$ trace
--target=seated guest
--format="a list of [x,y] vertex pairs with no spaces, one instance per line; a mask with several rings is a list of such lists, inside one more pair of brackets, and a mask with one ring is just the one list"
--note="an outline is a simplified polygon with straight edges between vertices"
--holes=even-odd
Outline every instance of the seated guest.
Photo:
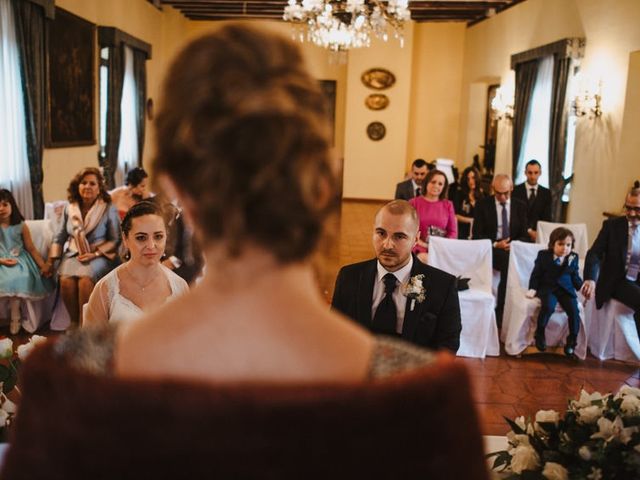
[[473,167],[468,167],[463,171],[460,186],[457,190],[453,200],[456,217],[458,221],[458,238],[463,239],[471,239],[471,226],[473,222],[475,203],[485,197],[480,187],[480,178],[478,170]]
[[373,244],[377,258],[343,267],[337,276],[332,304],[334,309],[343,313],[373,332],[398,337],[422,346],[435,349],[444,348],[456,352],[459,347],[461,324],[458,296],[455,277],[418,261],[411,253],[413,247],[418,240],[418,219],[415,211],[408,202],[397,200],[382,207],[376,215],[374,223]]
[[510,176],[503,174],[496,174],[492,183],[493,195],[483,199],[476,204],[474,213],[473,232],[473,239],[490,239],[493,243],[493,269],[500,271],[500,280],[497,299],[496,314],[498,325],[501,325],[506,290],[509,256],[509,245],[512,240],[530,241],[527,230],[526,204],[516,199],[510,198],[513,186]]
[[[120,239],[120,224],[117,211],[111,203],[111,198],[107,192],[103,176],[98,168],[88,167],[80,171],[72,180],[68,188],[68,204],[65,209],[62,227],[55,237],[47,262],[51,263],[56,259],[63,257],[58,269],[61,295],[74,327],[82,324],[82,306],[88,301],[95,284],[103,276],[117,266],[118,261],[116,254]],[[67,248],[63,251],[65,244]]]
[[422,159],[417,159],[412,163],[411,174],[411,178],[397,184],[395,196],[395,199],[400,199],[409,200],[417,196],[419,196],[423,193],[422,188],[424,179],[426,176],[429,169],[426,161]]
[[[317,82],[304,66],[302,52],[292,41],[254,26],[230,24],[190,43],[170,66],[157,123],[155,173],[181,204],[203,246],[208,266],[206,275],[194,289],[160,309],[116,330],[86,329],[35,350],[22,369],[26,388],[1,478],[155,478],[303,478],[374,477],[487,479],[468,376],[445,352],[437,355],[397,340],[378,337],[326,307],[316,283],[311,260],[338,207],[336,171],[331,154],[331,138],[325,100]],[[417,318],[412,327],[426,337],[441,303],[457,313],[455,278],[427,269],[433,280],[426,276],[427,299],[414,305]],[[465,426],[440,435],[462,416]],[[465,462],[454,462],[457,449],[465,452]],[[412,215],[413,242],[417,235],[417,219]],[[452,287],[443,296],[441,283]],[[409,257],[412,241],[404,250]]]
[[534,159],[527,162],[525,169],[526,181],[516,186],[513,191],[513,197],[519,199],[527,205],[528,234],[534,243],[537,235],[537,221],[551,221],[551,194],[550,190],[538,184],[538,180],[541,174],[541,164]]
[[109,192],[111,196],[113,205],[117,208],[121,220],[128,210],[136,203],[145,199],[151,198],[152,196],[148,189],[148,176],[145,170],[140,167],[136,167],[128,172],[126,178],[125,185],[117,188]]
[[559,302],[568,317],[569,327],[569,333],[563,350],[567,356],[573,357],[580,326],[580,317],[578,303],[577,292],[582,286],[582,280],[579,275],[579,263],[578,254],[572,251],[575,241],[573,233],[568,229],[560,227],[553,230],[550,235],[548,249],[542,250],[538,253],[529,283],[529,291],[525,294],[529,298],[540,297],[541,306],[538,316],[535,337],[536,347],[541,351],[546,350],[546,343],[545,332],[548,322]]
[[419,222],[420,237],[413,251],[423,263],[427,263],[428,241],[430,235],[451,238],[457,238],[457,223],[453,203],[447,199],[448,179],[441,170],[433,169],[427,175],[424,181],[425,190],[423,195],[410,200],[409,202],[416,210]]
[[127,262],[113,270],[97,283],[90,297],[83,326],[93,326],[119,322],[128,322],[138,318],[145,312],[161,306],[167,301],[187,292],[188,287],[185,281],[159,262],[164,253],[166,240],[166,226],[160,207],[150,201],[142,201],[130,208],[122,222],[123,243],[129,257]]
[[582,292],[588,299],[595,292],[596,308],[602,308],[603,304],[613,298],[624,304],[633,310],[636,327],[640,337],[640,182],[636,181],[626,197],[624,207],[627,216],[608,219],[604,221],[601,229],[595,241],[587,253],[584,272],[585,280]]

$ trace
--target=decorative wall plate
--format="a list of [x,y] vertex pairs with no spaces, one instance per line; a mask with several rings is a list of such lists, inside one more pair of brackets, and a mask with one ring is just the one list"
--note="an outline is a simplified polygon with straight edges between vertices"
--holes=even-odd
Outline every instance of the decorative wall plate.
[[370,139],[374,141],[378,141],[384,138],[386,134],[386,128],[383,123],[376,121],[370,123],[367,127],[367,134]]
[[386,108],[389,104],[389,97],[383,94],[379,93],[369,94],[365,100],[365,104],[369,109],[374,110],[382,110]]
[[362,82],[367,87],[376,90],[384,90],[389,88],[395,84],[396,79],[393,73],[383,68],[373,68],[364,72],[361,77]]

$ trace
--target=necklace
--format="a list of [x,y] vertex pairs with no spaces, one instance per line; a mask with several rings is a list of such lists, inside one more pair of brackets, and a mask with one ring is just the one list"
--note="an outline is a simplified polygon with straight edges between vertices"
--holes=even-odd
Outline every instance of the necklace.
[[154,281],[156,278],[155,274],[146,284],[141,284],[133,275],[129,270],[130,269],[126,268],[124,270],[136,286],[140,289],[142,293],[144,293],[146,288],[150,286]]

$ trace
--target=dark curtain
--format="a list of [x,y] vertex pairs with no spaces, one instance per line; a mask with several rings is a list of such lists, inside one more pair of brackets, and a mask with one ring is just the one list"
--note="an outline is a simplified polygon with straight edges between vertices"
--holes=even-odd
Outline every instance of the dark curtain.
[[12,6],[14,11],[22,80],[27,141],[27,150],[33,201],[34,219],[43,218],[44,214],[43,185],[43,172],[42,161],[43,153],[45,93],[45,12],[42,7],[33,3],[21,0],[12,0]]
[[538,68],[538,59],[516,64],[515,70],[516,72],[515,79],[514,119],[513,121],[513,142],[512,175],[515,176],[527,117],[528,110],[536,79]]
[[564,222],[566,213],[562,207],[562,197],[566,184],[570,179],[564,179],[563,174],[565,163],[568,110],[566,99],[567,86],[572,60],[567,57],[562,58],[558,55],[554,55],[554,63],[549,141],[549,184],[552,196],[552,221],[559,222]]
[[107,104],[106,147],[105,157],[100,159],[108,189],[114,188],[114,174],[117,167],[117,159],[120,139],[121,119],[121,101],[123,88],[124,70],[124,44],[118,46],[109,48]]
[[146,67],[147,53],[137,49],[133,48],[134,70],[134,77],[137,91],[136,108],[137,114],[138,144],[139,166],[142,166],[143,151],[145,138],[146,99]]

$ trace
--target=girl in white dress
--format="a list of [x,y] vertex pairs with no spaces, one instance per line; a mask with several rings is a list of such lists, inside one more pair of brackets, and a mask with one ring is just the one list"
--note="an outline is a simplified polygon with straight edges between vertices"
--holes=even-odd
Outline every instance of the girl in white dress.
[[130,257],[127,262],[110,272],[97,283],[91,295],[86,308],[83,326],[91,327],[108,323],[129,322],[136,319],[145,313],[188,291],[187,282],[160,263],[166,245],[166,224],[159,206],[152,201],[143,201],[133,206],[127,213],[122,222],[123,242]]

